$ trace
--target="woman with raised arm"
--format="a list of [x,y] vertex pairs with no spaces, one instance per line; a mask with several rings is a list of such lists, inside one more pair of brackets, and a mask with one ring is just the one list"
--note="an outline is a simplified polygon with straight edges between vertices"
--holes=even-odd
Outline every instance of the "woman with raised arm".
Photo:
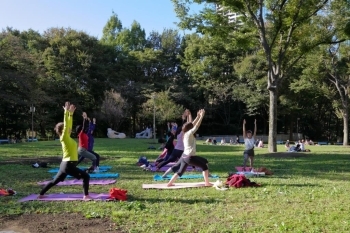
[[[155,171],[160,171],[158,170],[171,162],[174,162],[178,160],[182,155],[184,151],[183,134],[182,129],[179,125],[176,130],[175,136],[177,137],[177,141],[174,149],[168,158],[164,159],[164,161],[160,162],[157,166],[157,170]],[[192,117],[190,111],[187,109],[186,109],[182,116],[183,123],[187,121],[188,122],[192,122]],[[164,177],[169,173],[171,172],[171,168],[168,169],[169,172],[166,173]]]
[[89,124],[87,116],[85,112],[83,112],[83,124],[76,127],[76,134],[78,135],[79,143],[78,150],[78,154],[79,158],[78,163],[79,164],[86,158],[90,159],[92,162],[92,166],[86,171],[91,172],[96,172],[96,168],[97,168],[96,164],[97,160],[96,156],[92,153],[88,151],[88,146],[89,148],[88,141],[88,135],[87,135]]
[[179,177],[181,177],[186,170],[189,165],[199,167],[203,170],[203,175],[205,183],[205,186],[213,186],[209,182],[209,178],[208,161],[204,158],[196,155],[196,141],[194,135],[198,129],[200,125],[205,114],[205,110],[202,109],[198,111],[196,119],[192,122],[189,122],[183,125],[182,130],[184,134],[183,137],[184,147],[184,151],[183,156],[179,159],[180,166],[179,170],[173,175],[167,186],[173,186],[175,181]]
[[245,127],[246,123],[246,121],[244,118],[243,123],[243,136],[245,145],[245,149],[243,153],[244,160],[243,161],[243,171],[245,171],[246,165],[248,158],[250,161],[250,165],[251,169],[253,169],[254,155],[254,150],[255,140],[257,129],[256,119],[255,118],[254,125],[254,135],[251,130],[246,131]]
[[38,198],[45,198],[45,194],[50,188],[54,186],[58,183],[65,180],[68,175],[75,177],[77,179],[83,179],[83,183],[84,195],[83,200],[90,200],[89,191],[89,182],[90,176],[85,172],[77,168],[78,155],[77,148],[77,143],[70,136],[72,130],[73,114],[76,108],[73,104],[66,102],[64,107],[64,121],[57,124],[55,128],[56,133],[59,135],[63,153],[63,157],[60,166],[59,170],[54,179],[45,186],[41,191]]

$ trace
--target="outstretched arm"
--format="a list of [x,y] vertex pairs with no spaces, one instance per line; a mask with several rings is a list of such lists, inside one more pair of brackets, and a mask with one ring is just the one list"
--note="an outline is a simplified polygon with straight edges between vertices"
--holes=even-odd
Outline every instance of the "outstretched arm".
[[197,116],[195,120],[194,122],[193,120],[193,127],[190,131],[193,133],[194,133],[198,130],[199,126],[200,126],[205,114],[205,110],[203,109],[202,109],[198,111]]
[[66,102],[64,107],[64,127],[62,133],[62,138],[65,139],[69,138],[72,127],[73,118],[73,114],[76,108],[74,105],[70,104],[70,102]]
[[194,121],[192,122],[194,126],[197,124],[201,117],[200,113],[201,111],[200,109],[197,113],[197,115]]
[[245,127],[246,123],[246,121],[244,118],[243,123],[243,138],[246,138],[246,131]]
[[89,126],[89,122],[86,112],[83,112],[82,117],[83,115],[83,117],[82,132],[87,133]]
[[194,121],[193,120],[191,112],[187,109],[186,112],[187,110],[187,123],[190,122]]

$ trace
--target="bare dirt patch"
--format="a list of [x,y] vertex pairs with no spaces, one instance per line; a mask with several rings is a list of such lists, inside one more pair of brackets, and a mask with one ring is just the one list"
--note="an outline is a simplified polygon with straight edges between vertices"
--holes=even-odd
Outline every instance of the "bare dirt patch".
[[88,233],[111,232],[126,232],[121,230],[110,220],[106,218],[96,218],[88,219],[80,214],[70,213],[64,214],[27,214],[16,216],[6,216],[0,217],[0,232],[29,233],[54,233],[58,232],[69,233]]
[[285,159],[292,158],[296,158],[307,157],[308,155],[308,153],[306,152],[275,152],[277,153],[272,153],[264,154],[263,156],[267,157],[278,158]]

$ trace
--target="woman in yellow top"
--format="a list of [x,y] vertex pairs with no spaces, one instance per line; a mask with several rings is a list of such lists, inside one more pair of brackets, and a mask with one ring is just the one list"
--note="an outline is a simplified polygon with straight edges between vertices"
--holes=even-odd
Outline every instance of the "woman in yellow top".
[[65,180],[68,175],[72,176],[78,179],[83,179],[84,196],[83,200],[90,200],[89,191],[89,183],[90,175],[78,168],[77,167],[78,156],[77,147],[77,143],[70,136],[72,129],[73,114],[76,108],[73,104],[66,102],[64,107],[64,121],[57,124],[55,128],[56,133],[60,136],[60,141],[62,145],[63,155],[62,161],[60,165],[60,169],[54,179],[45,186],[41,191],[38,198],[45,198],[44,194],[52,187],[58,183]]

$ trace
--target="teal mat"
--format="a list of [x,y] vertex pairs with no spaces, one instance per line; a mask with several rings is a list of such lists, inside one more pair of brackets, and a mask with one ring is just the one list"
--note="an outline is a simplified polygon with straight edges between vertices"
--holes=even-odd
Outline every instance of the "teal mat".
[[[201,174],[191,174],[189,175],[184,175],[181,177],[178,178],[180,179],[199,179],[203,178],[203,175]],[[167,175],[167,176],[163,178],[161,175],[154,175],[154,179],[155,181],[170,180],[172,176]],[[210,175],[209,178],[219,178],[219,176],[215,175]]]
[[[113,167],[111,166],[100,166],[99,169],[100,172],[105,172],[111,169]],[[53,168],[47,171],[50,173],[57,173],[59,170],[59,168]],[[87,167],[83,167],[79,166],[78,168],[81,168],[79,169],[84,170],[88,169]]]
[[[90,174],[90,178],[118,178],[119,176],[119,174],[117,173],[90,173],[89,176]],[[73,178],[73,177],[68,175],[67,178]]]

